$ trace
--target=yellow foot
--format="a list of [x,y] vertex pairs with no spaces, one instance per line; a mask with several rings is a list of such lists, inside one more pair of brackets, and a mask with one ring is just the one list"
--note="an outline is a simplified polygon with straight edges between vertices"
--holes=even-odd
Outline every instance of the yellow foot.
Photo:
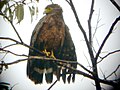
[[46,56],[50,56],[50,52],[49,51],[48,53],[46,49],[42,52],[46,54]]
[[50,57],[54,59],[56,59],[52,50],[51,53]]
[[49,52],[45,49],[46,50],[42,51],[45,55],[51,58],[56,59],[54,55],[53,50],[50,51],[52,52]]

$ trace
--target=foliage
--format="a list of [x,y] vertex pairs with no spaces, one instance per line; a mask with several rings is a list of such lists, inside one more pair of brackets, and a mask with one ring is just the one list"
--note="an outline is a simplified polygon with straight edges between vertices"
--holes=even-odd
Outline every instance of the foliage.
[[36,3],[40,1],[38,0],[34,0],[36,1],[30,0],[29,2],[26,0],[18,0],[20,1],[12,0],[3,0],[1,1],[0,2],[0,16],[1,14],[4,18],[7,17],[8,17],[9,20],[12,21],[15,19],[17,19],[17,23],[19,23],[25,18],[24,15],[24,8],[26,5],[29,9],[31,16],[31,23],[33,19],[34,14],[35,15],[37,15],[38,11],[38,8]]

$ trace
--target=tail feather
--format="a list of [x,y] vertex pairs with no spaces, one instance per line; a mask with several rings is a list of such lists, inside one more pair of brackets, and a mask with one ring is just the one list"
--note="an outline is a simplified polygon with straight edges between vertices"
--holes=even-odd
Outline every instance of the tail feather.
[[72,82],[75,82],[75,73],[73,73]]
[[45,77],[47,83],[52,83],[53,79],[53,73],[47,73],[46,72]]
[[62,78],[64,83],[66,83],[66,69],[62,69]]
[[67,79],[68,83],[70,83],[71,79],[71,74],[70,74]]
[[54,71],[54,74],[56,75],[58,82],[60,80],[61,72],[61,67],[58,67],[56,71]]
[[42,84],[43,82],[43,74],[44,73],[40,74],[37,72],[32,72],[34,73],[30,73],[28,77],[33,81],[34,81],[35,84],[40,84],[38,83]]

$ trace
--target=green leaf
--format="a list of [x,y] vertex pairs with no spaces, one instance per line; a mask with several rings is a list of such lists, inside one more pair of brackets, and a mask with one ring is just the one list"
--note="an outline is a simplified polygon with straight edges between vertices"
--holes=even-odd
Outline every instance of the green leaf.
[[8,8],[9,14],[9,18],[11,22],[13,19],[13,13],[10,7]]
[[38,14],[39,10],[38,11],[38,7],[36,7],[36,14]]
[[18,22],[16,23],[19,23],[23,20],[24,16],[24,8],[23,4],[18,4],[20,5],[17,5],[16,9],[16,13],[15,11]]
[[1,0],[0,1],[0,11],[1,11],[3,7],[8,1],[6,0],[1,1]]
[[33,17],[35,14],[35,9],[32,5],[32,7],[29,7],[30,12],[31,16],[31,23],[33,21]]
[[38,2],[39,2],[39,0],[35,0]]

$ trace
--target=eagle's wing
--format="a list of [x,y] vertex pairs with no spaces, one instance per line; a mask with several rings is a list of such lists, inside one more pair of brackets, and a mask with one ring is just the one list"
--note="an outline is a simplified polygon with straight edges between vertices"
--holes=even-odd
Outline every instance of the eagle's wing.
[[[57,18],[57,16],[55,15],[48,15],[44,17],[38,22],[38,23],[35,28],[32,35],[31,40],[30,46],[31,46],[39,50],[40,51],[44,51],[45,49],[51,53],[51,51],[54,53],[55,57],[59,54],[63,45],[65,33],[65,26],[63,20],[60,19],[62,18]],[[51,83],[53,79],[53,72],[56,72],[57,70],[57,64],[52,61],[46,60],[41,60],[31,59],[33,60],[28,60],[27,67],[27,76],[33,81],[37,84],[38,83],[42,83],[43,81],[43,76],[45,73],[45,78],[47,83]],[[31,50],[30,48],[29,52],[29,56],[42,56],[42,55],[34,50]]]
[[[30,79],[36,83],[41,82],[42,84],[43,73],[42,75],[43,70],[42,72],[41,70],[41,74],[37,73],[38,72],[34,70],[35,68],[36,66],[37,68],[37,65],[41,64],[41,66],[44,61],[39,62],[38,60],[32,59],[33,60],[28,60],[27,65],[27,75]],[[30,46],[35,48],[36,44],[35,46],[36,42],[36,40],[41,27],[42,27],[43,23],[44,17],[41,19],[40,20],[37,24],[32,34],[31,39]],[[39,53],[31,49],[29,49],[29,56],[35,56],[39,55]]]
[[[61,48],[61,53],[59,54],[57,58],[60,58],[61,60],[76,61],[77,61],[76,52],[75,51],[75,47],[70,34],[69,29],[66,24],[65,31],[65,37],[62,49]],[[60,77],[62,74],[62,78],[65,84],[66,80],[66,75],[68,74],[67,80],[69,84],[71,80],[71,76],[72,78],[73,83],[75,80],[75,72],[71,70],[69,70],[64,67],[62,67],[58,66],[58,71],[57,69],[58,73],[57,71],[58,76],[57,74],[58,81]],[[63,63],[63,66],[66,65],[69,67],[76,69],[77,68],[77,64],[67,64]],[[60,75],[60,73],[62,69],[62,73]]]
[[[45,72],[46,79],[46,82],[49,83],[51,83],[53,79],[53,67],[57,66],[53,64],[55,63],[48,61],[41,60],[31,59],[33,60],[28,60],[27,65],[27,76],[33,81],[34,81],[35,84],[40,83],[44,82],[43,81],[43,76]],[[43,27],[45,19],[45,17],[43,17],[38,23],[35,28],[33,32],[31,37],[31,41],[30,46],[35,48],[40,51],[44,49],[43,48],[42,42],[39,42],[38,37],[39,39],[39,35],[41,32],[41,28]],[[34,50],[31,50],[30,48],[29,52],[29,56],[42,56],[40,53]]]

